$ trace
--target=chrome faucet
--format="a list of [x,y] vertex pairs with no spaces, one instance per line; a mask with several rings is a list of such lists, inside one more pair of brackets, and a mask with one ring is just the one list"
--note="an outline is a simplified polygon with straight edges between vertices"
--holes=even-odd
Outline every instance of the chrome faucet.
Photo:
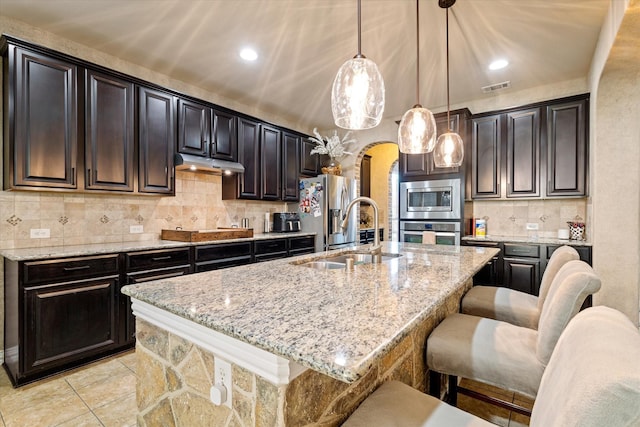
[[373,245],[367,253],[372,254],[372,263],[377,263],[381,262],[381,257],[382,251],[379,234],[379,212],[377,203],[369,197],[361,196],[352,200],[348,205],[342,221],[340,225],[341,229],[344,230],[348,223],[350,213],[354,205],[360,202],[367,202],[374,208],[374,228],[375,232]]

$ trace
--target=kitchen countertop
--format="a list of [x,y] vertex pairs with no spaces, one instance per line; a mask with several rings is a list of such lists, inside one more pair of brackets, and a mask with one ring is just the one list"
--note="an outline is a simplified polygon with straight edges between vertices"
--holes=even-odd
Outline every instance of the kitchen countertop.
[[162,249],[215,244],[229,243],[245,241],[276,239],[291,237],[315,235],[317,233],[303,232],[293,232],[289,233],[269,233],[255,234],[250,238],[239,238],[199,242],[184,242],[164,240],[154,240],[134,242],[100,243],[80,245],[56,246],[32,248],[10,249],[0,249],[0,255],[13,261],[25,261],[41,259],[95,255],[124,252],[145,250]]
[[592,246],[592,243],[588,241],[583,241],[552,238],[543,238],[541,237],[536,239],[523,236],[511,236],[489,235],[485,237],[477,237],[469,235],[461,238],[464,241],[475,241],[480,242],[484,241],[495,242],[521,243],[540,244],[566,245],[579,246]]
[[[127,286],[122,291],[133,298],[198,324],[347,383],[353,382],[362,376],[394,346],[409,334],[415,326],[432,315],[447,297],[463,286],[499,251],[495,248],[453,247],[392,242],[383,242],[383,252],[403,254],[379,264],[357,264],[352,271],[312,269],[298,264],[324,257],[328,253],[318,253]],[[347,250],[337,250],[330,253],[339,254]]]

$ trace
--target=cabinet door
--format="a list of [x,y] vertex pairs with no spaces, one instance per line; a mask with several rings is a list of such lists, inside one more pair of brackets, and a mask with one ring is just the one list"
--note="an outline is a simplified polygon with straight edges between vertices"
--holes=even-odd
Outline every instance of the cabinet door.
[[299,162],[301,139],[298,135],[286,132],[282,133],[282,200],[287,201],[299,201]]
[[477,118],[472,120],[472,197],[477,199],[484,198],[500,198],[501,160],[501,114]]
[[400,153],[399,158],[399,167],[401,179],[407,178],[426,177],[428,174],[428,154],[425,153],[421,154],[406,154]]
[[107,350],[115,346],[117,338],[116,293],[118,286],[117,275],[105,278],[35,287],[25,288],[24,293],[26,307],[25,344],[25,374],[41,371]]
[[507,126],[506,195],[508,197],[536,197],[540,195],[540,108],[525,110],[506,114]]
[[145,193],[174,194],[173,159],[176,143],[175,118],[176,102],[174,97],[168,93],[140,86],[139,91],[139,174],[138,191]]
[[360,196],[371,197],[371,156],[367,155],[364,155],[361,166],[360,175]]
[[310,153],[316,145],[314,142],[305,137],[306,138],[302,138],[301,146],[300,165],[300,174],[304,176],[313,177],[317,176],[320,172],[320,166],[319,155],[315,154],[311,155]]
[[282,159],[281,132],[279,129],[266,125],[261,125],[260,138],[261,165],[260,169],[261,181],[261,198],[264,200],[279,200],[281,196]]
[[504,286],[519,291],[534,295],[538,295],[539,290],[540,272],[540,259],[517,259],[505,258],[503,271],[504,275]]
[[180,153],[191,154],[201,156],[208,156],[211,136],[211,109],[205,105],[184,99],[178,99],[178,150]]
[[91,70],[86,70],[85,135],[85,189],[133,191],[134,145],[134,90],[133,83],[105,74]]
[[547,107],[547,173],[548,179],[547,196],[587,196],[586,175],[587,164],[588,100],[581,100]]
[[213,119],[214,127],[213,136],[212,157],[223,160],[236,161],[238,157],[237,144],[237,135],[236,128],[237,118],[233,114],[217,110],[213,110]]
[[260,129],[259,123],[245,118],[238,118],[238,160],[245,168],[244,174],[237,175],[233,178],[238,180],[238,197],[248,199],[260,199],[260,147],[259,143]]
[[[450,130],[459,134],[464,141],[465,137],[464,132],[460,134],[461,130],[460,122],[461,118],[459,114],[450,114],[449,122],[447,122],[447,113],[443,113],[435,115],[436,127],[436,133],[437,137],[447,132]],[[435,175],[453,173],[457,173],[460,171],[460,167],[436,167],[434,162],[432,153],[430,153],[426,156],[427,164],[427,173],[430,175]]]
[[8,98],[14,100],[14,107],[4,112],[10,116],[14,115],[13,120],[6,124],[14,130],[4,133],[10,137],[4,142],[9,145],[12,161],[8,162],[8,169],[13,182],[4,184],[16,187],[26,186],[75,189],[78,135],[77,100],[77,67],[69,63],[15,47],[9,46],[8,65],[10,70]]

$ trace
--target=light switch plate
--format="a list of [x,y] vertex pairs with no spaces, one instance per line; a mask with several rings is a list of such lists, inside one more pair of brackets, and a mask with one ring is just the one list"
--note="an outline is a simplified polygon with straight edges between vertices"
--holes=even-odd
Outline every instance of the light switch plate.
[[537,223],[527,223],[526,226],[526,230],[538,230],[539,228],[539,224]]
[[41,238],[50,238],[50,229],[30,229],[30,238],[34,239]]
[[130,233],[132,234],[143,233],[143,225],[131,225],[130,228]]

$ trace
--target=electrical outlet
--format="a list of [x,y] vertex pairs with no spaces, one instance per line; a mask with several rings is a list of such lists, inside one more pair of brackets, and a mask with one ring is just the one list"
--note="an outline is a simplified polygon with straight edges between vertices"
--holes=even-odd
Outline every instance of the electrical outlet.
[[539,224],[537,223],[527,223],[526,226],[526,230],[538,230],[539,228]]
[[43,238],[50,238],[50,229],[30,229],[30,238],[34,239]]
[[130,228],[130,233],[133,234],[139,233],[143,233],[143,225],[131,225]]
[[224,388],[226,392],[225,397],[222,402],[218,403],[231,408],[232,404],[232,382],[231,365],[228,361],[215,357],[214,358],[214,367],[215,371],[214,376],[214,385],[211,391],[211,396],[213,403],[219,404],[214,401],[214,395],[220,396],[220,394],[215,392],[214,389]]

